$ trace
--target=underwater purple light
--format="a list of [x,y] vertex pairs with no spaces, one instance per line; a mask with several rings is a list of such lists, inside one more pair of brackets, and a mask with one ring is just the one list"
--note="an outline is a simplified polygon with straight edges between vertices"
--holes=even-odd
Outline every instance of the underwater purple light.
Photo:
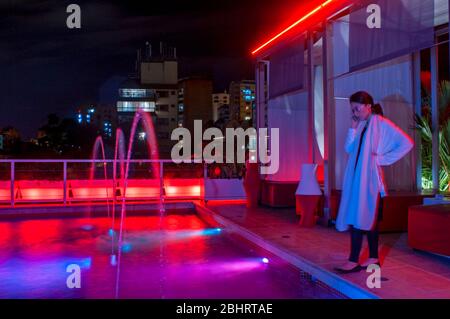
[[117,264],[117,256],[114,254],[110,256],[110,263],[112,266],[116,266]]

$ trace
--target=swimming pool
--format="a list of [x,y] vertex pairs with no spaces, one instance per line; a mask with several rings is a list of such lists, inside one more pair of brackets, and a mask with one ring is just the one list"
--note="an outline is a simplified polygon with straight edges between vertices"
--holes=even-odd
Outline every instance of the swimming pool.
[[[165,298],[170,299],[199,298],[268,298],[273,299],[296,298],[340,298],[340,296],[303,276],[301,271],[275,257],[224,229],[208,224],[194,212],[182,213],[169,212],[161,219],[158,215],[144,216],[130,216],[126,218],[124,242],[121,255],[120,274],[117,273],[117,266],[111,259],[112,249],[117,249],[117,240],[112,247],[111,219],[107,218],[58,218],[0,221],[0,298],[115,298],[116,280],[118,275],[118,298]],[[79,267],[80,288],[68,288],[68,278],[73,274],[67,270],[71,264]]]

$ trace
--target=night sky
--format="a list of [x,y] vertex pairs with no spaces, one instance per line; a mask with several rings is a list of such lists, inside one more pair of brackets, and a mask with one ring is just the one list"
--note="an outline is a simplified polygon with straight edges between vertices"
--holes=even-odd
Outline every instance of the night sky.
[[[152,42],[154,52],[162,41],[177,48],[179,60],[179,77],[198,74],[208,74],[213,78],[215,91],[222,91],[227,88],[230,81],[254,77],[254,70],[249,52],[271,35],[298,19],[304,12],[300,5],[302,1],[287,0],[281,1],[268,0],[192,1],[139,1],[125,0],[117,1],[45,0],[0,0],[0,128],[10,124],[19,129],[24,140],[36,136],[37,129],[46,122],[47,114],[54,112],[61,117],[73,116],[77,106],[98,102],[99,87],[114,76],[126,76],[134,71],[136,49],[143,47],[146,41]],[[81,6],[81,29],[68,29],[66,25],[66,8],[71,2]]]

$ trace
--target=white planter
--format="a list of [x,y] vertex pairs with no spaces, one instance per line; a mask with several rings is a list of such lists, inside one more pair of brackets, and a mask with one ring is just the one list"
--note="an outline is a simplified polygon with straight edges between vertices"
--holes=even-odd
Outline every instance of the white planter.
[[296,191],[296,195],[321,195],[322,193],[319,185],[317,179],[316,174],[317,164],[302,164],[301,171],[301,176],[299,184]]

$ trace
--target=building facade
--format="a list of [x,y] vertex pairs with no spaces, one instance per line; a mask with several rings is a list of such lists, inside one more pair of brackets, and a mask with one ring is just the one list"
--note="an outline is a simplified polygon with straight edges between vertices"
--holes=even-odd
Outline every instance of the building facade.
[[213,118],[212,105],[212,100],[211,98],[213,90],[213,86],[212,82],[209,78],[198,76],[191,77],[180,79],[178,85],[179,89],[178,100],[178,109],[180,113],[179,120],[180,126],[186,127],[193,135],[194,129],[194,120],[201,120],[205,129],[207,123],[211,123]]
[[159,55],[152,55],[151,45],[147,43],[145,53],[145,57],[141,59],[141,54],[139,50],[136,62],[136,76],[125,81],[121,86],[119,90],[119,99],[116,106],[117,110],[119,126],[123,128],[129,127],[137,109],[142,109],[151,114],[153,120],[159,147],[160,158],[165,158],[170,156],[171,147],[175,144],[170,139],[172,130],[178,126],[178,110],[177,106],[178,94],[178,64],[175,49],[163,47],[161,43]]
[[229,105],[230,97],[230,96],[225,89],[225,92],[221,93],[213,93],[212,96],[212,105],[213,121],[216,122],[219,118],[219,108],[224,105]]
[[235,120],[242,121],[251,121],[254,116],[254,112],[256,107],[256,97],[255,93],[256,89],[256,85],[254,80],[242,80],[240,81],[234,81],[230,83],[229,91],[230,97],[230,117]]
[[102,135],[103,139],[112,139],[114,136],[114,132],[117,126],[117,115],[116,108],[103,104],[97,105],[91,105],[80,107],[77,111],[75,120],[78,124],[83,125],[89,125],[93,126],[97,128],[97,132]]

